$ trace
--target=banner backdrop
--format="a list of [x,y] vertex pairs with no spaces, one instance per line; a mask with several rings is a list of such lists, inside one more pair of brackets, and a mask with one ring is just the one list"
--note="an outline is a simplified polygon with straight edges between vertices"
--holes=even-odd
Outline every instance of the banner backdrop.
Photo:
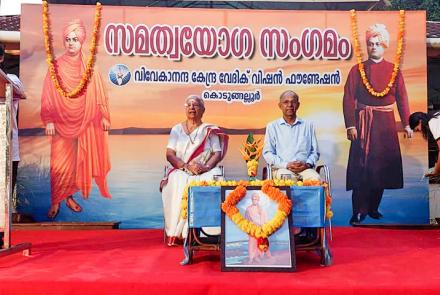
[[[282,116],[278,105],[279,95],[290,88],[299,94],[301,104],[297,115],[314,123],[321,153],[320,162],[330,166],[333,189],[334,224],[347,225],[352,213],[351,191],[346,191],[346,175],[350,143],[347,139],[343,108],[344,87],[350,70],[357,62],[353,43],[350,11],[275,11],[153,8],[103,6],[94,74],[89,85],[94,93],[81,104],[74,99],[59,101],[56,89],[50,87],[42,24],[42,7],[38,5],[23,5],[21,21],[21,78],[27,89],[28,99],[20,104],[20,136],[21,160],[19,172],[18,205],[20,211],[31,214],[38,221],[45,221],[51,204],[63,199],[62,193],[78,191],[73,196],[82,208],[81,212],[70,211],[63,200],[56,221],[122,221],[122,227],[163,227],[162,206],[159,184],[166,162],[165,153],[170,127],[185,120],[184,101],[189,94],[200,94],[205,101],[206,111],[203,120],[221,126],[230,136],[229,150],[223,162],[227,179],[246,179],[246,166],[237,150],[250,130],[263,136],[266,124]],[[395,121],[381,128],[397,128],[403,166],[403,189],[385,190],[380,209],[385,217],[377,222],[405,224],[429,222],[428,184],[420,179],[427,166],[427,143],[418,133],[411,139],[405,138],[397,107],[394,103]],[[64,44],[69,35],[63,35],[67,27],[83,22],[86,30],[76,35],[82,43],[83,61],[87,60],[93,32],[95,6],[55,5],[48,7],[54,58],[59,58],[57,71],[70,90],[79,82],[78,61],[63,59],[74,48]],[[406,12],[405,33],[401,71],[408,96],[409,112],[426,111],[427,95],[425,27],[425,11]],[[363,59],[368,59],[364,32],[373,24],[385,24],[390,36],[389,46],[385,51],[385,60],[393,62],[396,54],[399,26],[399,12],[357,12],[357,28]],[[57,136],[45,136],[45,126],[62,117],[70,122]],[[108,138],[102,130],[102,118],[112,123]],[[86,123],[77,118],[93,117],[97,111],[99,120],[91,119]],[[75,169],[72,165],[82,168],[77,174],[64,173]],[[90,173],[103,176],[91,183]],[[50,173],[64,175],[51,182]],[[81,187],[71,187],[80,177]],[[264,160],[260,160],[260,176]]]

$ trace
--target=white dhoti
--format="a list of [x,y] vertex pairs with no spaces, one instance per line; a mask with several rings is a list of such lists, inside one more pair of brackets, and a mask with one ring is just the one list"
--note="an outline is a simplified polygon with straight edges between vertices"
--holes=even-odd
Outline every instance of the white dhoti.
[[[199,157],[217,152],[221,152],[221,159],[223,159],[227,149],[227,136],[219,131],[218,127],[213,125],[204,123],[197,128],[190,134],[186,134],[181,123],[172,128],[168,143],[167,148],[175,151],[177,157],[181,159],[186,163],[193,161],[201,163]],[[162,196],[165,224],[165,230],[168,237],[174,237],[179,238],[187,236],[188,232],[187,220],[181,218],[181,205],[183,192],[188,183],[195,181],[204,181],[213,180],[215,175],[222,175],[221,169],[215,166],[214,168],[200,175],[191,175],[183,170],[174,169],[168,176],[168,181],[162,192]]]
[[[304,179],[302,180],[321,180],[321,179],[320,175],[316,172],[316,170],[309,168],[311,169],[307,169],[299,173],[296,173],[299,175]],[[283,168],[279,168],[281,169],[274,169],[273,172],[273,177],[276,178],[284,178],[281,176],[286,175],[290,175],[294,176],[296,174],[287,169]]]
[[221,175],[221,168],[215,167],[209,171],[200,175],[192,176],[181,170],[176,170],[169,175],[168,179],[168,183],[164,188],[162,192],[162,198],[164,211],[165,225],[165,229],[167,236],[174,237],[187,237],[188,229],[187,219],[181,219],[181,204],[183,192],[186,185],[192,181],[204,181],[213,180],[214,175]]

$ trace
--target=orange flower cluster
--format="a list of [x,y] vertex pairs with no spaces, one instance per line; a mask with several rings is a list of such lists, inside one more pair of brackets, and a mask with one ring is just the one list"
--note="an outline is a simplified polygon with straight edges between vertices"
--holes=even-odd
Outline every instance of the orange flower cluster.
[[333,211],[331,210],[332,198],[330,192],[329,185],[325,182],[323,182],[322,186],[324,187],[326,198],[326,218],[329,219],[333,217]]
[[[276,179],[272,181],[264,180],[255,180],[249,181],[241,180],[237,181],[233,180],[228,180],[216,181],[212,180],[208,181],[193,181],[187,184],[183,191],[181,203],[181,219],[187,219],[188,199],[188,192],[190,187],[195,186],[241,186],[245,188],[250,185],[253,186],[262,186],[266,183],[270,183],[272,187],[273,186],[323,186],[325,190],[326,194],[326,214],[327,218],[331,218],[333,216],[333,212],[331,210],[331,198],[329,190],[327,183],[314,180],[305,180],[303,184],[303,182],[299,182],[295,183],[291,180],[284,180]],[[231,207],[225,205],[230,210],[235,210]],[[234,203],[234,204],[238,204],[239,200]],[[243,195],[241,198],[245,196]]]
[[187,218],[188,198],[188,192],[190,187],[195,186],[231,186],[244,185],[242,186],[253,185],[258,186],[262,185],[263,181],[259,180],[255,180],[250,182],[242,180],[238,181],[233,180],[225,181],[227,180],[218,181],[211,180],[207,181],[193,181],[187,184],[185,188],[184,189],[181,202],[181,216],[182,220]]
[[50,75],[55,87],[60,94],[65,97],[72,98],[77,97],[84,89],[87,85],[92,75],[95,61],[95,57],[97,50],[97,41],[101,20],[101,10],[102,8],[101,3],[97,2],[96,5],[93,34],[90,49],[90,55],[87,61],[86,68],[78,85],[70,92],[66,91],[61,84],[55,63],[55,60],[53,56],[53,48],[51,42],[52,40],[50,32],[49,9],[47,1],[43,1],[43,28],[46,56],[46,60],[48,64]]
[[222,203],[221,207],[223,212],[225,212],[228,216],[232,218],[232,216],[236,214],[240,214],[238,209],[236,206],[242,199],[246,194],[247,190],[245,185],[241,184],[236,187],[227,197],[225,201],[225,202]]
[[256,177],[258,169],[259,160],[263,149],[262,138],[255,140],[255,139],[252,133],[249,133],[245,142],[242,149],[239,150],[243,158],[246,162],[248,175],[250,177]]
[[320,180],[307,179],[302,181],[303,185],[304,186],[321,186],[322,184]]
[[222,203],[222,209],[231,220],[244,232],[257,239],[262,238],[267,238],[279,229],[283,224],[291,211],[292,205],[292,201],[285,194],[281,192],[279,188],[273,187],[274,183],[271,179],[263,182],[262,190],[269,198],[278,203],[278,208],[273,218],[269,221],[261,226],[259,226],[244,218],[236,206],[243,198],[246,194],[246,185],[244,184],[238,185],[226,198],[225,202]]
[[398,73],[400,64],[403,50],[404,35],[405,21],[405,14],[404,10],[400,10],[400,16],[398,38],[398,42],[393,71],[389,82],[384,90],[379,92],[379,91],[374,90],[367,77],[364,69],[364,65],[362,62],[362,55],[358,38],[356,15],[356,10],[351,10],[351,18],[352,36],[354,44],[354,49],[357,60],[359,72],[361,76],[364,85],[370,94],[380,98],[386,96],[389,92],[394,83]]

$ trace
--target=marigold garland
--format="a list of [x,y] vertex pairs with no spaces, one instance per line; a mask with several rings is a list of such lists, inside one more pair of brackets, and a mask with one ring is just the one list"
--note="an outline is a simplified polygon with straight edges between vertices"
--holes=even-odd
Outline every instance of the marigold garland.
[[101,11],[102,7],[101,3],[97,2],[95,11],[94,26],[92,37],[91,45],[89,50],[90,54],[87,60],[86,68],[78,85],[70,92],[64,89],[60,82],[55,59],[53,55],[53,49],[51,41],[49,14],[48,1],[43,1],[43,29],[47,64],[48,64],[50,75],[55,87],[60,94],[65,97],[72,98],[77,97],[84,89],[87,86],[92,75],[94,66],[97,49],[97,41],[101,20]]
[[[181,203],[181,219],[187,219],[188,197],[188,192],[190,187],[195,186],[236,186],[240,185],[245,186],[262,186],[265,182],[262,180],[257,180],[247,181],[242,180],[238,181],[233,180],[225,181],[227,180],[217,181],[212,180],[210,181],[193,181],[187,184],[183,191]],[[326,218],[328,219],[332,218],[333,214],[331,207],[332,199],[329,188],[327,183],[316,180],[307,180],[295,182],[294,180],[290,179],[274,179],[273,182],[275,186],[323,186],[325,191],[326,199]]]
[[352,36],[354,44],[355,55],[356,55],[358,65],[358,69],[362,79],[364,85],[370,94],[376,97],[381,98],[387,95],[394,84],[396,78],[398,73],[401,60],[403,47],[405,27],[405,14],[404,10],[400,10],[400,16],[398,37],[398,41],[396,54],[394,62],[394,66],[393,71],[391,75],[390,80],[385,89],[380,92],[375,90],[374,90],[367,77],[364,69],[364,65],[362,61],[362,54],[359,43],[358,38],[356,15],[356,10],[351,10],[351,20]]
[[264,182],[260,180],[255,180],[250,182],[241,180],[239,181],[232,180],[226,181],[227,180],[217,181],[212,180],[208,181],[193,181],[187,184],[185,188],[184,189],[181,202],[181,216],[182,220],[187,218],[188,198],[188,192],[190,187],[195,186],[232,186],[243,185],[247,186],[248,185],[261,186]]
[[334,215],[332,209],[331,211],[332,198],[330,192],[329,186],[328,184],[324,182],[322,185],[324,187],[326,204],[326,219],[331,219],[333,216]]
[[241,199],[246,195],[246,186],[242,185],[238,185],[226,198],[225,202],[223,202],[221,208],[232,221],[244,232],[257,239],[262,238],[267,238],[280,228],[290,213],[292,206],[292,201],[285,194],[281,192],[279,188],[273,186],[274,182],[270,180],[264,182],[261,191],[265,193],[269,198],[278,203],[278,208],[274,216],[271,220],[260,226],[259,226],[248,220],[241,214],[236,206]]

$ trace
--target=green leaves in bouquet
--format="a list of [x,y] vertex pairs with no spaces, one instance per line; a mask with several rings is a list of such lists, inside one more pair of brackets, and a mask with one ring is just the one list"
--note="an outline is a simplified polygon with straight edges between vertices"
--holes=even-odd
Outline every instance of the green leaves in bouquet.
[[[255,140],[252,132],[250,132],[247,137],[246,142],[247,143],[250,145],[252,145],[249,149],[251,152],[255,152],[256,150],[255,146],[254,146],[251,144],[253,144]],[[252,159],[256,157],[254,156],[252,157],[250,158]]]

